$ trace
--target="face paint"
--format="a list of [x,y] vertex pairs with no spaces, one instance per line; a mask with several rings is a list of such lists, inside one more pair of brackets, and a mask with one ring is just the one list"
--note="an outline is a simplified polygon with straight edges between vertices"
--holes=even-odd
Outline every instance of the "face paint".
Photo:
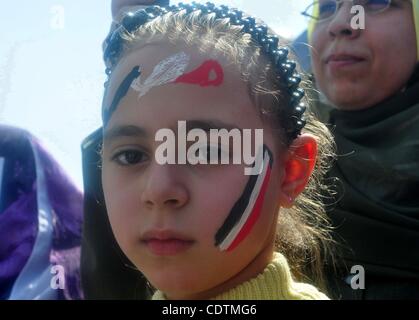
[[222,84],[224,77],[223,70],[221,66],[217,61],[213,60],[207,60],[199,67],[195,70],[189,73],[183,75],[176,79],[175,83],[181,83],[194,84],[199,85],[203,87],[210,86],[218,86]]
[[160,62],[153,70],[152,74],[142,83],[141,77],[137,78],[131,85],[131,86],[135,91],[139,92],[138,98],[143,96],[150,90],[154,87],[160,86],[166,84],[175,82],[176,79],[183,74],[187,67],[191,57],[183,52],[180,52]]
[[132,70],[124,79],[118,88],[115,95],[113,100],[112,103],[108,109],[104,108],[103,113],[103,117],[104,123],[107,123],[110,118],[112,114],[116,109],[120,102],[123,98],[128,92],[130,87],[133,82],[134,81],[140,77],[141,73],[140,67],[139,66],[135,66]]
[[153,70],[150,76],[143,82],[141,75],[141,71],[139,66],[134,67],[121,83],[109,108],[104,108],[103,115],[104,123],[108,122],[112,114],[116,109],[122,99],[128,92],[130,88],[139,93],[138,98],[143,96],[154,87],[172,83],[182,83],[198,85],[202,87],[213,86],[218,86],[222,84],[224,79],[224,73],[220,63],[214,60],[206,60],[196,69],[188,73],[184,74],[190,60],[190,56],[183,52],[180,52],[161,61]]
[[[234,205],[226,219],[221,227],[217,232],[215,236],[215,245],[218,246],[221,251],[231,251],[249,234],[260,215],[271,172],[273,160],[272,157],[272,153],[266,145],[264,145],[260,152],[259,157],[261,157],[263,152],[263,171],[258,175],[252,175],[250,176],[243,193],[239,199]],[[256,159],[255,164],[256,166],[257,161]]]

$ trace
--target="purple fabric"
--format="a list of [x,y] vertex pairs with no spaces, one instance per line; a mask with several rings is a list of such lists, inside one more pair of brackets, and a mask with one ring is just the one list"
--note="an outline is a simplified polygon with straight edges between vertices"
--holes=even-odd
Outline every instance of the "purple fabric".
[[0,214],[0,298],[7,298],[12,285],[23,268],[29,257],[35,240],[37,229],[37,202],[35,186],[35,180],[36,178],[34,160],[29,142],[25,137],[25,133],[9,127],[0,126],[0,156],[6,159],[3,175],[4,175],[4,181],[0,181],[2,184],[2,199],[6,207]]
[[45,175],[49,200],[53,211],[53,227],[54,231],[52,247],[50,253],[50,263],[64,266],[66,281],[65,290],[60,290],[59,295],[61,299],[83,299],[79,272],[82,217],[82,194],[73,184],[59,165],[38,141],[27,132],[19,129],[0,125],[0,157],[4,157],[8,165],[5,173],[9,176],[3,184],[2,191],[6,197],[6,207],[0,214],[0,298],[6,298],[13,284],[25,265],[31,253],[37,233],[38,221],[35,167],[31,142],[37,149]]
[[32,250],[37,230],[36,215],[36,193],[34,190],[32,193],[23,195],[4,212],[0,216],[0,298],[6,298],[11,287],[27,261]]

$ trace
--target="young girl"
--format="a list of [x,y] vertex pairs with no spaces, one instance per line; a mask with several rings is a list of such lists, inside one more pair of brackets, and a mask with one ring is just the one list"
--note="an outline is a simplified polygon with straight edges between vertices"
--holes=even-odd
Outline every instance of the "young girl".
[[[325,158],[331,153],[331,138],[326,129],[307,112],[302,101],[304,92],[299,86],[300,78],[294,73],[295,63],[286,59],[288,50],[278,48],[278,40],[267,28],[239,11],[208,3],[162,7],[157,6],[127,14],[108,40],[105,56],[109,78],[103,102],[103,122],[102,184],[109,220],[118,245],[133,264],[156,289],[152,299],[328,299],[325,295],[311,285],[300,282],[310,276],[313,281],[321,281],[322,255],[327,254],[328,236],[322,207],[318,200],[322,186],[317,184],[326,164]],[[214,139],[214,129],[227,134],[227,139]],[[245,151],[250,148],[252,157]]]

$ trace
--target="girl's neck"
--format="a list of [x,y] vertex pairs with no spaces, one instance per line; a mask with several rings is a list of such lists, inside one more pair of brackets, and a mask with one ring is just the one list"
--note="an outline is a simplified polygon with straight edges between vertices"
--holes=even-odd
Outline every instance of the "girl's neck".
[[262,273],[267,266],[272,260],[274,251],[274,241],[269,241],[268,243],[252,261],[243,269],[237,274],[223,283],[209,290],[192,295],[180,296],[166,295],[166,298],[170,300],[204,300],[212,298],[218,295],[236,287],[241,284],[253,278]]

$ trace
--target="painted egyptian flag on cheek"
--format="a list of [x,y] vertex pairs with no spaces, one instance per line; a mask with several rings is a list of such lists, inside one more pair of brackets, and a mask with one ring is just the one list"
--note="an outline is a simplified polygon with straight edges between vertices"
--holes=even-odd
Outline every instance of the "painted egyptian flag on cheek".
[[123,98],[131,88],[138,93],[138,98],[140,98],[150,91],[152,88],[172,83],[179,84],[181,83],[202,86],[200,87],[220,86],[224,80],[224,74],[223,69],[218,61],[214,60],[206,60],[196,69],[188,73],[185,73],[190,61],[190,56],[183,52],[179,52],[161,61],[153,70],[149,77],[144,80],[142,78],[142,71],[140,66],[135,66],[129,74],[124,79],[118,89],[110,107],[103,109],[103,118],[105,123],[108,121],[111,115],[116,109]]
[[263,145],[256,158],[254,165],[256,172],[259,172],[257,166],[263,165],[263,169],[259,174],[250,176],[248,181],[242,194],[231,210],[220,229],[217,232],[215,236],[215,245],[222,251],[230,251],[237,247],[249,234],[260,216],[271,173],[273,160],[272,153],[266,145]]

